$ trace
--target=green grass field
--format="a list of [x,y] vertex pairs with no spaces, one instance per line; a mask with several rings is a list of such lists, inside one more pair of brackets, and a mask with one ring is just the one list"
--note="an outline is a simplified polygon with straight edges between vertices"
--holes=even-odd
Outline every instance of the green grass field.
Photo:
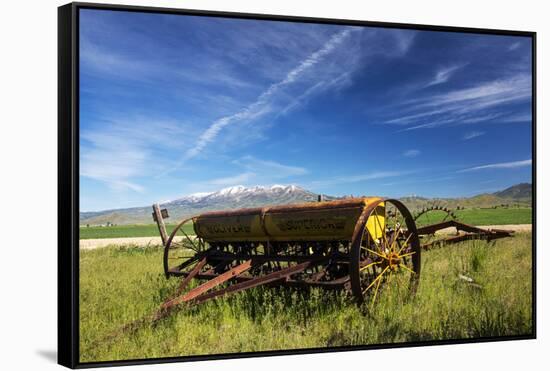
[[[94,226],[88,227],[80,227],[80,239],[116,238],[131,237],[144,237],[159,236],[158,226],[155,224],[137,225],[120,225],[105,227]],[[190,234],[194,234],[192,224],[185,224],[185,231]],[[168,233],[172,232],[176,224],[167,224],[166,229]]]
[[473,225],[493,225],[516,224],[530,224],[532,221],[532,208],[511,208],[509,209],[470,209],[460,210],[455,213],[460,221]]
[[[511,208],[509,209],[499,208],[497,209],[468,209],[455,212],[459,220],[465,223],[475,225],[493,225],[516,224],[527,224],[531,223],[531,208]],[[80,226],[80,239],[116,238],[129,237],[147,237],[159,235],[156,224],[150,224],[146,225],[119,225],[107,227],[92,226],[90,227]],[[191,224],[187,224],[185,229],[187,233],[194,234]],[[166,226],[168,233],[172,231],[175,225],[171,224]],[[431,223],[439,221],[437,213],[435,214]],[[417,223],[420,225],[426,224],[426,219]]]
[[[182,309],[154,326],[146,326],[133,333],[123,334],[114,341],[102,343],[98,341],[124,324],[155,311],[164,300],[173,294],[179,282],[177,278],[165,279],[162,270],[162,251],[159,247],[137,248],[108,247],[80,252],[80,349],[82,362],[191,355],[384,343],[528,334],[532,332],[531,233],[519,233],[512,237],[491,242],[471,241],[422,253],[422,272],[418,293],[412,300],[404,301],[392,295],[395,291],[385,291],[370,312],[359,308],[342,292],[259,287],[225,298],[220,298],[191,309]],[[457,277],[461,274],[473,278],[478,286],[471,285]]]
[[[456,210],[454,213],[459,221],[472,225],[495,225],[518,224],[530,224],[532,220],[532,208],[504,208],[488,209],[474,209]],[[419,226],[436,223],[443,220],[448,215],[442,211],[433,211],[417,219],[416,224]]]

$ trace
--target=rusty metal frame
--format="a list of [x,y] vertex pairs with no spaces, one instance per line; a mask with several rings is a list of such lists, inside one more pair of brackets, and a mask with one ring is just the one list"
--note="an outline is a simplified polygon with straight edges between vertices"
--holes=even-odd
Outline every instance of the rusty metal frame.
[[[264,247],[264,253],[258,253],[258,244],[249,241],[225,243],[217,241],[207,249],[198,251],[192,256],[172,269],[168,268],[168,255],[177,232],[189,221],[195,222],[196,216],[182,220],[167,238],[163,238],[164,251],[163,262],[166,276],[181,276],[182,280],[174,295],[163,302],[159,309],[152,314],[132,322],[105,337],[102,341],[111,341],[123,332],[135,331],[146,323],[157,323],[178,308],[194,306],[213,299],[264,285],[273,286],[280,285],[299,288],[314,287],[350,291],[358,304],[362,304],[367,291],[378,281],[371,303],[375,301],[382,275],[389,269],[389,264],[374,280],[361,278],[361,270],[373,264],[380,264],[384,261],[375,256],[361,255],[361,249],[370,250],[362,245],[367,227],[367,222],[376,210],[381,203],[393,205],[401,215],[406,225],[404,233],[400,222],[388,227],[384,226],[383,238],[390,255],[394,253],[394,246],[400,234],[404,241],[396,256],[402,266],[400,251],[407,247],[402,256],[411,256],[412,268],[406,268],[411,272],[408,292],[413,295],[418,287],[422,249],[428,249],[437,244],[449,244],[471,239],[483,239],[489,241],[493,239],[511,236],[512,232],[497,229],[487,230],[452,220],[418,228],[411,214],[404,204],[394,199],[371,198],[368,203],[364,199],[362,212],[357,218],[350,240],[332,239],[316,245],[313,251],[311,246],[303,248],[316,241],[268,241],[261,241]],[[434,235],[437,231],[454,226],[460,234],[420,245],[420,236]],[[213,213],[208,215],[242,215],[253,210],[260,211],[263,219],[266,208]],[[164,229],[160,208],[155,204],[154,213],[161,235]],[[338,210],[358,203],[358,199],[335,202]],[[300,204],[295,207],[289,206],[277,208],[281,210],[301,210],[307,208],[306,204]],[[205,281],[184,293],[193,279]],[[385,256],[378,252],[378,255],[392,263],[393,255]],[[344,252],[339,251],[343,244],[348,245]],[[319,210],[328,206],[314,204]],[[224,283],[228,286],[215,289]],[[183,232],[191,244],[188,234]],[[182,270],[191,267],[190,271]]]
[[[393,199],[372,198],[368,204],[364,199],[355,199],[264,208],[255,208],[205,213],[200,216],[183,219],[166,239],[164,254],[164,263],[166,276],[182,276],[182,281],[173,297],[162,304],[161,312],[167,312],[181,304],[194,305],[222,296],[263,285],[282,285],[294,287],[321,287],[329,289],[337,289],[350,288],[359,303],[362,302],[363,294],[356,273],[370,261],[360,261],[357,247],[360,243],[368,219],[379,204],[385,202],[393,205],[402,215],[406,224],[408,235],[412,237],[410,244],[416,255],[412,258],[417,280],[420,273],[420,251],[441,244],[449,244],[471,239],[480,239],[489,240],[511,236],[511,232],[500,230],[486,230],[452,220],[417,228],[411,213],[400,201]],[[200,217],[241,216],[259,213],[263,221],[267,211],[284,212],[311,210],[340,210],[353,206],[363,205],[363,210],[356,222],[353,234],[349,240],[324,241],[321,249],[324,253],[304,254],[303,245],[315,243],[311,241],[269,241],[269,235],[266,231],[267,241],[261,241],[265,249],[260,254],[256,249],[258,245],[244,248],[237,242],[216,241],[209,249],[199,252],[193,257],[168,272],[168,251],[178,231],[183,225]],[[420,237],[435,234],[437,231],[454,226],[461,234],[444,238],[420,245]],[[327,274],[327,267],[331,264],[343,267],[349,273],[341,277],[333,276],[323,279]],[[186,288],[194,278],[205,282],[183,294]],[[347,252],[340,251],[332,245],[341,246],[343,242],[348,245]],[[292,278],[295,274],[302,273],[311,268],[306,277]],[[218,250],[219,246],[232,246],[229,251]],[[226,282],[228,286],[211,291]],[[160,211],[157,206],[156,215],[160,217]],[[416,285],[411,286],[415,292]],[[190,271],[183,270],[192,267]]]
[[428,250],[436,246],[440,246],[448,244],[452,244],[468,240],[482,240],[491,241],[491,240],[513,236],[514,232],[500,229],[484,229],[453,220],[447,221],[417,228],[417,232],[419,236],[433,235],[437,232],[444,229],[454,227],[459,235],[444,237],[421,245],[422,249]]
[[209,293],[202,294],[194,299],[193,304],[198,304],[207,300],[230,293],[235,293],[247,289],[275,282],[281,280],[285,280],[292,275],[299,273],[320,262],[320,260],[311,260],[276,271],[263,276],[258,277],[238,283],[232,285],[226,288]]

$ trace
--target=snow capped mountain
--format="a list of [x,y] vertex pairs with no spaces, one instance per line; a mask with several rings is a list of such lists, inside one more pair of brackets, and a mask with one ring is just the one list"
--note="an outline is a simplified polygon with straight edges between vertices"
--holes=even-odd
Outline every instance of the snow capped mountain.
[[239,186],[235,186],[226,188],[214,193],[217,193],[221,195],[229,195],[233,194],[233,195],[241,193],[247,189],[243,186],[241,185],[237,185]]
[[[167,209],[170,216],[169,223],[174,223],[183,218],[195,215],[208,211],[255,207],[296,203],[313,201],[317,201],[317,194],[313,193],[295,185],[281,185],[277,184],[268,186],[256,186],[246,187],[241,185],[229,187],[214,192],[190,194],[174,200],[161,202],[162,207]],[[144,206],[135,208],[102,211],[91,213],[81,213],[81,224],[103,224],[107,221],[119,224],[144,223],[151,223],[151,206]],[[325,195],[326,200],[332,198]]]
[[[272,204],[279,204],[288,203],[288,201],[310,201],[316,199],[316,194],[312,193],[294,185],[283,185],[261,186],[246,187],[241,185],[228,187],[215,192],[207,193],[196,193],[168,202],[163,203],[163,205],[183,205],[190,204],[207,203],[213,205],[220,205],[223,209],[224,203],[236,204],[243,203],[249,206],[252,204],[268,202]],[[259,205],[251,205],[254,206],[261,206]]]

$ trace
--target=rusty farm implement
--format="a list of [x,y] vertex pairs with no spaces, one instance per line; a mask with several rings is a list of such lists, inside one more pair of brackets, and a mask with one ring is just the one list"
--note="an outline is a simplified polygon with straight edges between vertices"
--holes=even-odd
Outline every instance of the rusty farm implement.
[[[181,282],[174,296],[164,302],[156,318],[163,316],[179,305],[195,305],[211,299],[263,285],[280,285],[296,287],[318,287],[349,291],[359,304],[369,299],[373,304],[382,289],[395,288],[401,296],[414,293],[418,284],[421,271],[421,251],[438,245],[473,239],[490,240],[510,236],[510,231],[486,230],[458,222],[452,218],[433,224],[417,227],[415,219],[400,200],[372,197],[305,203],[289,205],[210,212],[182,220],[168,236],[162,220],[168,216],[167,210],[161,210],[157,204],[153,206],[153,216],[158,225],[164,247],[164,272],[167,277],[179,277]],[[435,232],[449,228],[457,229],[455,235],[439,235]],[[198,280],[200,284],[190,289],[191,280]]]

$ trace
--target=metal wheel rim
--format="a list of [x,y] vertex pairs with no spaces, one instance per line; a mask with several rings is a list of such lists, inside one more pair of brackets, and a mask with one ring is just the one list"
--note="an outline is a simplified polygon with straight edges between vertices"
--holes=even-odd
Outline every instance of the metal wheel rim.
[[[185,266],[180,269],[186,268],[191,269],[200,261],[199,256],[196,251],[195,253],[188,252],[189,257],[184,257],[183,243],[181,247],[175,245],[180,243],[176,241],[176,237],[181,231],[182,235],[182,241],[184,237],[188,239],[191,237],[187,233],[183,231],[184,226],[190,222],[194,222],[195,217],[191,218],[185,219],[176,226],[169,237],[164,248],[163,259],[163,264],[165,276],[177,275],[169,270],[173,268],[180,266],[185,263]],[[170,251],[176,249],[181,250],[180,252],[182,261],[178,264],[173,264],[175,263],[170,261],[173,260],[170,255]],[[205,244],[199,237],[195,236],[194,238],[197,244]]]
[[[404,204],[397,200],[393,199],[383,199],[365,209],[358,220],[352,239],[350,253],[350,276],[351,290],[353,295],[359,304],[364,303],[366,295],[364,293],[365,288],[361,278],[361,270],[362,266],[365,262],[361,260],[362,241],[364,237],[368,219],[372,216],[377,206],[383,203],[388,203],[394,206],[400,212],[404,219],[410,239],[408,243],[410,246],[410,251],[414,253],[410,257],[414,274],[411,274],[411,278],[409,284],[409,293],[414,294],[417,289],[421,267],[421,253],[420,244],[415,222],[411,214]],[[384,233],[387,233],[385,226]]]

